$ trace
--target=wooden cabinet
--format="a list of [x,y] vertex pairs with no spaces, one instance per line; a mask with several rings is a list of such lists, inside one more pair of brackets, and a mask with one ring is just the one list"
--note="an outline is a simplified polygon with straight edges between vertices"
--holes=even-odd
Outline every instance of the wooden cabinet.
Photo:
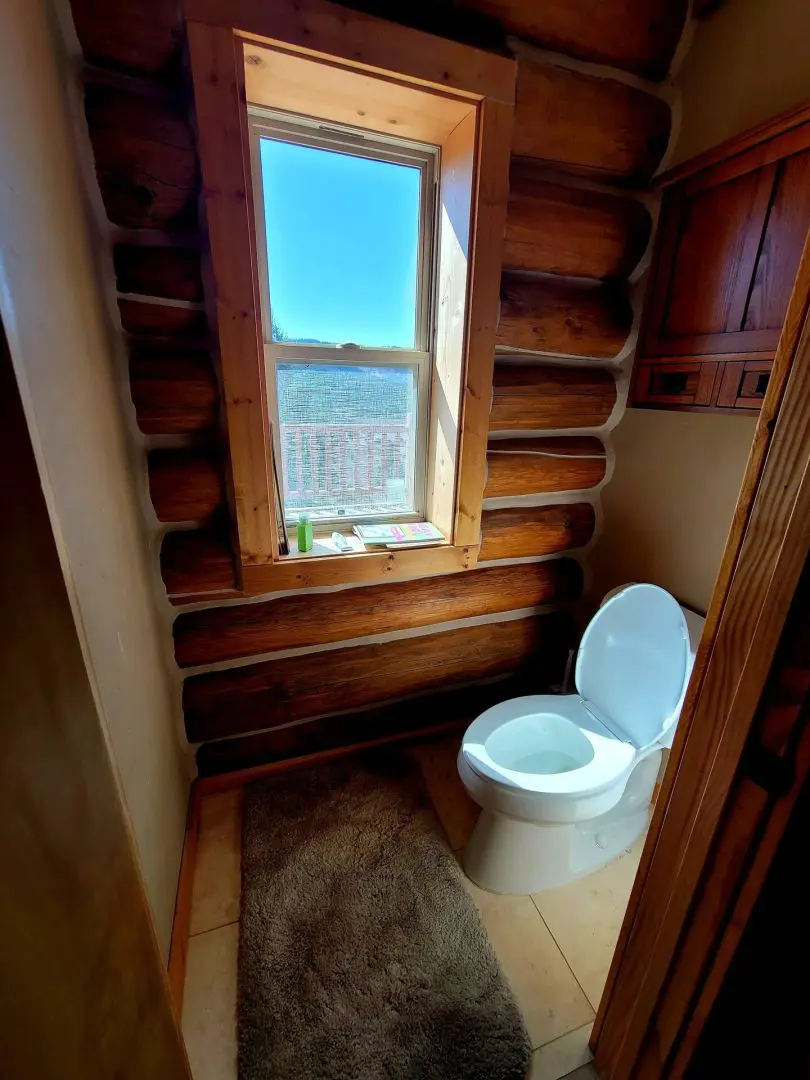
[[677,168],[661,179],[664,189],[661,218],[631,392],[631,404],[653,408],[752,412],[760,407],[810,221],[810,106],[785,114]]

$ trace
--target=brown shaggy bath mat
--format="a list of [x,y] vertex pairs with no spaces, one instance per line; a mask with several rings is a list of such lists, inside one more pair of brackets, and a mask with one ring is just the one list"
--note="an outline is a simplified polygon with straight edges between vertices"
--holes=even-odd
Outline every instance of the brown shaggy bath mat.
[[239,927],[239,1080],[524,1080],[531,1049],[520,1015],[454,859],[422,794],[420,782],[402,765],[385,758],[367,766],[340,764],[267,781],[247,789],[244,811],[242,908]]

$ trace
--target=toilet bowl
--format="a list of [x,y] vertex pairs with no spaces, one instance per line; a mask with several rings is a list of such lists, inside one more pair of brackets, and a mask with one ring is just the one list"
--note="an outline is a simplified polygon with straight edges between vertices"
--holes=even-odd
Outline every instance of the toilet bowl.
[[575,670],[576,694],[529,696],[507,700],[483,712],[467,729],[459,752],[458,770],[467,791],[483,810],[462,858],[465,871],[473,881],[492,892],[523,894],[557,887],[599,868],[628,848],[645,829],[663,750],[671,746],[704,622],[659,586],[633,583],[609,594],[583,634]]

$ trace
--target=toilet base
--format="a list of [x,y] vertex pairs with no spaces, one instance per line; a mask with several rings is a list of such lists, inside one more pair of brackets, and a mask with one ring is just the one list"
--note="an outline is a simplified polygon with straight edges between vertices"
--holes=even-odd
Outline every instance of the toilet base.
[[468,877],[482,888],[495,893],[526,894],[559,887],[595,871],[619,856],[637,840],[647,828],[651,812],[651,801],[661,762],[661,753],[655,753],[640,761],[629,778],[621,798],[611,810],[597,816],[565,824],[548,823],[524,820],[490,809],[483,809],[463,856],[463,867]]
[[463,870],[475,884],[490,892],[512,894],[527,894],[560,887],[593,872],[619,856],[643,834],[649,822],[649,807],[644,807],[629,815],[625,813],[611,821],[612,811],[594,820],[564,825],[546,825],[523,821],[483,810],[463,855]]

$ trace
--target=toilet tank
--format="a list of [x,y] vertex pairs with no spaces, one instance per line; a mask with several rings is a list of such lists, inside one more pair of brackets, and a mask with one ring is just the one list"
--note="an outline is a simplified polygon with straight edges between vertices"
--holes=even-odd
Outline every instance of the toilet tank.
[[[662,748],[670,748],[673,740],[695,659],[705,623],[705,618],[687,608],[683,604],[679,604],[683,613],[686,623],[688,635],[687,671],[682,695],[675,711],[675,721],[668,729],[660,744]],[[625,589],[635,582],[628,582],[609,591],[602,599],[600,607],[618,593]]]

